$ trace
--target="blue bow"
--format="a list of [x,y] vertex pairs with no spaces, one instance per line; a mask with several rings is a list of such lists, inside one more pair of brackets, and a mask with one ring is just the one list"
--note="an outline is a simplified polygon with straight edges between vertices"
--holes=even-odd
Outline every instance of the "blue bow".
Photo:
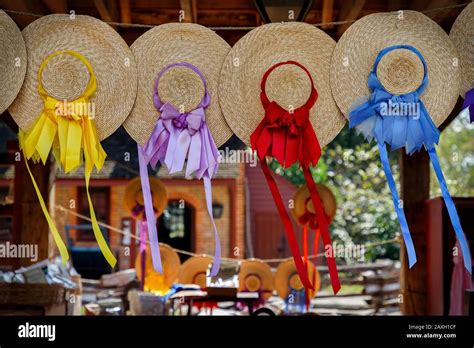
[[[453,227],[460,244],[466,269],[471,273],[472,269],[469,247],[460,223],[456,209],[448,190],[447,185],[440,166],[436,152],[435,147],[439,140],[439,131],[432,121],[430,116],[419,96],[423,93],[429,83],[426,62],[420,52],[414,47],[407,45],[394,45],[381,50],[377,56],[368,78],[368,86],[372,93],[368,101],[352,110],[349,115],[349,128],[357,128],[368,140],[373,138],[377,140],[380,156],[385,174],[392,194],[392,198],[400,224],[407,251],[410,269],[416,262],[416,256],[412,239],[391,171],[385,142],[390,145],[391,151],[405,147],[406,152],[410,155],[419,150],[424,146],[428,152],[442,192]],[[378,64],[384,55],[396,49],[406,49],[415,53],[423,63],[424,69],[424,76],[420,85],[415,91],[400,95],[393,95],[384,88],[378,79],[376,73]]]

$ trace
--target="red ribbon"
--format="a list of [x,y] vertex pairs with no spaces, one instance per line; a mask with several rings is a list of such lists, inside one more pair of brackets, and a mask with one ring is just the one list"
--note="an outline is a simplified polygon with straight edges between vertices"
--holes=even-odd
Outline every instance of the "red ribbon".
[[[319,244],[320,230],[318,227],[315,231],[314,244],[314,255],[316,255],[318,254]],[[313,285],[316,281],[316,270],[313,274]]]
[[[309,118],[309,111],[316,102],[318,95],[309,71],[300,63],[293,61],[288,61],[275,64],[265,72],[261,82],[261,101],[265,110],[265,116],[250,137],[252,148],[256,150],[261,163],[263,172],[265,176],[282,221],[299,277],[306,289],[314,289],[309,279],[307,269],[302,259],[291,220],[286,210],[276,183],[265,161],[266,155],[276,158],[281,165],[286,168],[298,162],[303,171],[316,212],[316,216],[326,249],[332,250],[332,246],[328,228],[328,224],[316,186],[309,170],[310,165],[315,166],[321,155],[321,148]],[[310,79],[312,87],[310,97],[306,103],[292,112],[281,107],[277,102],[268,100],[265,90],[266,82],[269,75],[275,68],[288,64],[296,65],[305,71]],[[335,294],[339,291],[340,287],[334,255],[331,251],[327,259],[333,290]]]
[[[303,226],[309,226],[310,229],[317,230],[319,229],[318,222],[317,217],[316,219],[316,214],[306,209],[304,214],[299,217],[298,218],[298,222]],[[331,222],[331,217],[325,213],[326,220],[327,220],[329,225]],[[305,208],[307,204],[311,199],[311,196],[306,200],[305,204]],[[324,208],[324,203],[323,206]]]
[[[307,270],[309,277],[308,258],[308,251],[307,232],[307,228],[305,225],[303,228],[303,244],[304,264]],[[305,289],[305,297],[306,311],[309,312],[310,304],[310,296],[308,289]],[[314,277],[312,283],[314,288],[315,282]]]

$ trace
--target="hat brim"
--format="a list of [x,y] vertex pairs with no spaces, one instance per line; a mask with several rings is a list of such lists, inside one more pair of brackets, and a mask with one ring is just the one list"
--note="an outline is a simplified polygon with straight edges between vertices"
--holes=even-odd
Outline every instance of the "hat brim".
[[[51,54],[59,51],[70,50],[78,52],[84,56],[91,64],[97,79],[97,89],[91,100],[95,107],[95,120],[99,139],[103,140],[109,136],[122,124],[129,114],[135,101],[137,89],[137,71],[135,62],[132,52],[120,35],[107,24],[93,17],[81,15],[76,15],[74,19],[65,14],[54,14],[39,18],[27,26],[22,32],[28,53],[28,66],[24,83],[15,101],[9,109],[13,118],[22,130],[27,131],[43,110],[44,104],[38,93],[38,71],[43,61]],[[54,59],[71,59],[66,55],[59,55]],[[83,68],[83,64],[77,61],[78,68]]]
[[4,11],[0,10],[0,64],[1,68],[0,73],[0,114],[4,112],[13,102],[17,96],[23,84],[27,68],[27,53],[24,40],[20,30],[15,23]]
[[[332,53],[336,44],[334,40],[323,31],[309,24],[292,22],[293,23],[274,23],[261,26],[251,31],[239,40],[230,51],[222,67],[220,79],[219,100],[227,122],[235,134],[246,144],[250,146],[250,136],[264,116],[264,110],[260,98],[260,83],[265,72],[274,64],[291,60],[300,63],[308,69],[314,81],[319,96],[315,104],[310,111],[310,119],[319,141],[321,147],[327,145],[343,128],[345,120],[336,105],[331,94],[329,71]],[[306,74],[302,74],[297,87],[302,88],[307,80]]]
[[[178,278],[178,282],[182,284],[194,284],[198,285],[202,288],[206,288],[205,278],[206,272],[210,263],[212,262],[212,258],[208,256],[204,255],[198,255],[188,258],[181,266],[179,272]],[[204,274],[204,279],[200,276],[201,281],[198,279],[196,279],[199,274]]]
[[[153,177],[149,177],[150,188],[152,195],[153,205],[156,211],[156,216],[160,216],[163,212],[167,205],[168,201],[166,188],[160,180]],[[124,197],[124,206],[126,210],[129,214],[132,214],[132,210],[136,207],[137,203],[136,195],[140,195],[143,197],[141,182],[140,177],[136,177],[129,182],[125,188]]]
[[[288,295],[290,290],[289,287],[289,278],[294,275],[298,276],[297,273],[295,264],[293,260],[287,260],[280,263],[277,268],[274,279],[275,288],[280,298],[285,299]],[[308,263],[308,273],[311,283],[315,275],[314,290],[309,290],[309,297],[312,298],[316,295],[320,288],[320,278],[319,273],[313,263],[310,260]]]
[[261,282],[260,284],[261,286],[259,290],[263,299],[267,299],[272,296],[272,293],[274,288],[272,271],[269,265],[262,260],[256,259],[248,259],[241,262],[239,277],[239,291],[249,291],[245,287],[245,281],[247,276],[252,275],[257,275]]
[[347,118],[352,107],[361,100],[370,96],[367,80],[377,54],[384,48],[394,45],[411,45],[420,51],[427,63],[429,83],[427,88],[420,97],[428,111],[434,123],[438,126],[447,118],[455,105],[459,94],[460,78],[460,68],[453,63],[453,59],[457,56],[456,49],[446,33],[438,24],[422,13],[405,10],[401,19],[399,12],[377,13],[368,15],[358,20],[347,29],[339,40],[334,51],[331,68],[331,85],[334,98],[342,112]]
[[[228,44],[213,31],[201,25],[189,23],[171,23],[158,26],[146,32],[135,41],[131,47],[139,68],[138,83],[138,93],[134,107],[129,117],[124,124],[124,128],[137,143],[143,145],[147,142],[160,115],[153,102],[153,95],[155,79],[160,71],[170,64],[183,62],[190,63],[198,68],[203,74],[207,84],[207,89],[211,97],[210,104],[205,110],[207,124],[217,146],[221,146],[231,137],[232,133],[226,122],[219,105],[218,98],[218,84],[220,68],[230,48]],[[191,90],[184,92],[191,93],[196,92]]]
[[462,72],[460,93],[463,98],[466,92],[474,87],[474,18],[474,3],[470,3],[459,15],[456,19],[451,29],[449,36],[456,48],[458,53]]

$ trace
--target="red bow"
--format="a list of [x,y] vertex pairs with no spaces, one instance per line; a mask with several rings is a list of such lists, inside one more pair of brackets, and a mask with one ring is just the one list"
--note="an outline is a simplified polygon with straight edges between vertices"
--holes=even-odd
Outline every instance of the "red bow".
[[[285,169],[298,161],[302,168],[316,212],[316,218],[321,229],[325,248],[332,247],[326,216],[309,168],[310,165],[316,165],[321,155],[321,149],[315,133],[309,119],[309,111],[316,101],[318,95],[309,71],[299,63],[291,61],[274,64],[264,75],[261,84],[261,100],[265,110],[265,116],[250,137],[252,147],[256,152],[261,161],[262,168],[276,205],[285,230],[296,267],[301,280],[306,289],[314,289],[308,278],[308,273],[301,256],[292,223],[286,210],[277,186],[265,161],[266,156],[274,156]],[[286,64],[297,65],[305,71],[310,79],[312,88],[311,95],[306,103],[292,112],[286,110],[274,101],[270,102],[265,92],[265,84],[270,73],[279,66]],[[340,287],[335,260],[332,254],[327,260],[334,293],[338,292]]]
[[272,156],[276,158],[280,164],[286,168],[299,161],[300,166],[316,165],[320,157],[321,153],[320,146],[309,119],[309,109],[303,107],[296,109],[293,113],[284,109],[276,102],[272,100],[265,108],[265,117],[251,136],[251,143],[261,160],[266,156]]

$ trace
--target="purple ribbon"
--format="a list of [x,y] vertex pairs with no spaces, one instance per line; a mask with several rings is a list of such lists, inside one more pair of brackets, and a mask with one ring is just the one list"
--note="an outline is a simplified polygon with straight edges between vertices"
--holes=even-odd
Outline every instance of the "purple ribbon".
[[141,280],[140,285],[141,283],[141,289],[144,290],[145,279],[146,261],[146,241],[147,229],[147,225],[146,221],[141,220],[143,221],[140,221],[139,230],[139,242],[140,260]]
[[471,88],[470,90],[465,93],[465,96],[463,106],[463,110],[467,108],[468,108],[469,115],[470,121],[472,124],[474,121],[474,88]]
[[[160,111],[160,116],[148,141],[142,148],[138,146],[140,165],[140,174],[142,179],[142,187],[144,194],[145,208],[152,207],[150,190],[143,185],[148,179],[147,164],[150,163],[154,167],[160,162],[166,165],[170,174],[181,171],[187,157],[187,163],[185,175],[187,179],[194,173],[198,179],[203,179],[205,192],[207,209],[213,226],[215,239],[215,251],[214,260],[210,276],[216,276],[220,267],[221,250],[219,237],[212,213],[212,194],[211,179],[218,169],[219,152],[207,125],[204,110],[210,103],[210,96],[207,90],[205,78],[197,67],[189,63],[182,62],[168,65],[160,71],[156,79],[154,89],[154,106]],[[161,77],[167,70],[179,66],[190,68],[201,78],[205,89],[205,95],[195,109],[189,112],[182,113],[169,103],[163,103],[158,94],[158,84]],[[150,220],[148,226],[150,235],[155,234],[157,244],[156,222]],[[161,273],[161,260],[157,260],[155,269]],[[158,244],[154,245],[150,237],[151,249],[158,249]],[[149,216],[148,209],[146,209],[147,216]]]
[[150,242],[150,246],[152,257],[152,261],[154,269],[158,272],[162,274],[162,267],[160,251],[158,238],[156,224],[156,217],[154,211],[149,180],[147,166],[147,162],[144,155],[142,148],[137,144],[139,160],[139,165],[141,181],[142,190],[144,201],[146,218],[146,222],[148,229],[148,234]]

